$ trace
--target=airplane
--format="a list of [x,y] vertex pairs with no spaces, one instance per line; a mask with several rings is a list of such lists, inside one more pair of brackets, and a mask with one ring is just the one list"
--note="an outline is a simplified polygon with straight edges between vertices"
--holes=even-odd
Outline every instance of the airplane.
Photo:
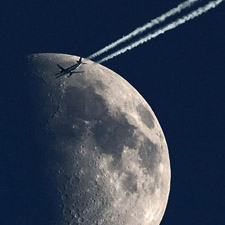
[[60,72],[59,72],[56,74],[55,75],[56,78],[58,78],[67,74],[69,74],[68,77],[69,77],[74,73],[81,73],[84,71],[77,72],[73,71],[75,70],[82,64],[87,64],[82,62],[82,58],[81,56],[78,62],[77,60],[77,63],[67,68],[64,68],[58,64],[56,65],[60,68]]

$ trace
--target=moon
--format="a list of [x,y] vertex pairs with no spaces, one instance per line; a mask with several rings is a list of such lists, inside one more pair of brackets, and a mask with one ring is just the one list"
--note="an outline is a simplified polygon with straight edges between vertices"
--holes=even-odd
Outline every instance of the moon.
[[76,70],[84,72],[74,74],[70,77],[65,76],[55,80],[54,74],[58,72],[57,63],[66,68],[74,64],[79,58],[75,56],[60,54],[35,54],[28,57],[28,76],[33,107],[36,143],[40,159],[40,170],[44,187],[44,196],[48,199],[51,216],[49,216],[49,224],[60,225],[149,225],[158,225],[162,219],[167,204],[170,186],[171,171],[167,144],[163,132],[155,115],[150,107],[140,94],[123,78],[111,70],[90,60],[84,59],[86,65],[82,65]]

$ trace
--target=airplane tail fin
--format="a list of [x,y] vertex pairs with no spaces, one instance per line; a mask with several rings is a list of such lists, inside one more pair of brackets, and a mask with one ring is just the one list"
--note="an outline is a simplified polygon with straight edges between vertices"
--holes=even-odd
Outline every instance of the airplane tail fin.
[[79,64],[86,64],[88,63],[83,63],[82,61],[83,57],[80,57],[79,61],[78,59],[77,62]]
[[82,57],[80,57],[80,59],[76,62],[81,63],[82,63]]
[[58,64],[56,65],[61,69],[59,70],[64,71],[65,69],[61,66]]

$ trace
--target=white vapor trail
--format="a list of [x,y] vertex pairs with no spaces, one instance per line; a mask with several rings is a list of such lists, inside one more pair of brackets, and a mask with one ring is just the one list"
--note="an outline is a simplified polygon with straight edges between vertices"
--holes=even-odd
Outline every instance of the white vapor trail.
[[205,13],[211,9],[215,8],[216,7],[225,0],[215,0],[217,1],[212,1],[207,4],[206,5],[195,10],[183,17],[178,19],[175,21],[159,29],[152,33],[150,33],[146,35],[138,40],[123,48],[117,51],[98,61],[98,63],[101,63],[113,58],[144,43],[160,35],[165,33],[165,32],[173,29],[182,24],[199,16],[204,13]]
[[179,13],[186,8],[190,7],[195,3],[201,1],[199,0],[188,0],[180,4],[176,7],[172,9],[158,17],[146,24],[141,27],[139,27],[132,32],[116,41],[103,48],[95,53],[86,58],[91,59],[92,59],[106,52],[124,42],[140,34],[158,24],[165,21],[168,18],[175,15],[175,14]]

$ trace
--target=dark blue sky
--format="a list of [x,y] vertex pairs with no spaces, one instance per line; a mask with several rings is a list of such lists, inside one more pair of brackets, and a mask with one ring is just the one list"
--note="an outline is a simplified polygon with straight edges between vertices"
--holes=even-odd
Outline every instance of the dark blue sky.
[[[225,121],[224,117],[225,113],[225,31],[224,27],[225,17],[225,3],[222,3],[219,7],[145,44],[107,62],[103,64],[118,73],[134,86],[152,107],[162,127],[168,143],[172,170],[172,178],[171,191],[168,206],[161,225],[167,225],[181,224],[186,225],[223,225],[225,221],[224,217],[225,201],[224,191],[225,187]],[[86,57],[103,47],[165,12],[181,2],[177,0],[166,0],[162,1],[152,0],[119,0],[107,1],[103,0],[27,1],[15,1],[1,2],[0,36],[1,78],[1,114],[1,150],[4,154],[1,160],[3,169],[3,176],[2,193],[11,187],[12,183],[8,182],[10,175],[15,174],[9,171],[10,159],[16,157],[24,158],[17,152],[15,157],[13,151],[7,154],[8,149],[12,149],[21,142],[26,142],[18,139],[17,132],[24,132],[24,137],[29,137],[28,132],[20,129],[22,122],[18,121],[21,115],[27,112],[26,97],[26,87],[21,74],[16,72],[23,67],[23,60],[29,53],[46,52],[72,54]],[[4,214],[1,225],[9,224],[4,222]],[[19,167],[13,164],[11,169]],[[10,202],[4,206],[10,208]],[[13,185],[18,185],[14,180]]]

